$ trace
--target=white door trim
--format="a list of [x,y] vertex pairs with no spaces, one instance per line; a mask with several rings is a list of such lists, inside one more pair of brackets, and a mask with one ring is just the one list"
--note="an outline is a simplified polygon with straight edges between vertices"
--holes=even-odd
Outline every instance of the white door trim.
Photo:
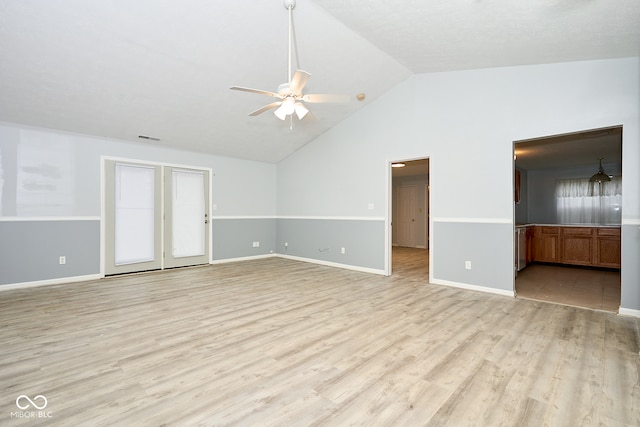
[[[418,160],[429,159],[430,171],[433,163],[433,156],[426,154],[425,155],[411,158],[401,158],[387,159],[385,163],[385,201],[386,205],[385,212],[385,252],[384,275],[389,276],[392,274],[392,200],[393,195],[392,186],[393,182],[392,167],[392,163],[407,162]],[[429,282],[433,282],[433,255],[434,251],[433,238],[433,220],[430,211],[432,206],[431,199],[431,191],[429,191],[428,214],[429,212],[429,234],[428,238],[429,258]],[[429,186],[432,186],[432,174],[429,172]]]

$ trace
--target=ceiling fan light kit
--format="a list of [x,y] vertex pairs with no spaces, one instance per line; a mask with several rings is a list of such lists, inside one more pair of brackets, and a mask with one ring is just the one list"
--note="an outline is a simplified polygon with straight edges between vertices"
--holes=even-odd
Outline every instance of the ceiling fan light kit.
[[291,60],[293,31],[292,18],[292,11],[296,4],[296,0],[284,0],[284,5],[288,12],[288,63],[287,74],[288,82],[280,84],[276,92],[261,90],[237,86],[233,86],[229,89],[235,90],[249,92],[278,98],[280,100],[264,106],[250,113],[249,116],[255,116],[269,110],[275,109],[274,113],[277,118],[284,121],[288,116],[292,121],[294,114],[301,121],[310,111],[304,103],[344,103],[349,102],[349,97],[345,95],[321,94],[303,94],[303,90],[311,75],[305,71],[298,69],[292,74]]

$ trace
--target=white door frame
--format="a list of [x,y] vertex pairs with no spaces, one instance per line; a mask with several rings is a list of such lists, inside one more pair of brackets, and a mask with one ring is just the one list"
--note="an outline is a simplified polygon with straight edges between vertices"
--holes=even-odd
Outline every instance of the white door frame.
[[[208,188],[209,190],[207,211],[212,213],[212,199],[213,178],[214,174],[212,168],[201,166],[178,164],[119,157],[109,156],[100,156],[100,175],[101,183],[100,187],[101,191],[100,200],[101,205],[100,224],[100,277],[105,277],[105,258],[106,250],[105,246],[106,230],[106,197],[105,190],[106,186],[105,165],[107,161],[130,163],[153,166],[159,166],[163,169],[166,167],[207,171],[209,179]],[[208,242],[209,264],[213,263],[212,238],[212,221],[210,215],[206,230],[208,234]],[[161,232],[161,244],[164,249],[164,229]],[[161,191],[161,197],[164,198],[164,191]],[[164,268],[164,260],[162,260],[162,268]],[[161,204],[164,206],[164,199]]]
[[[392,216],[393,178],[391,165],[394,163],[428,159],[430,171],[433,162],[433,156],[426,154],[422,156],[410,158],[404,158],[388,159],[385,164],[385,201],[386,205],[385,214],[385,259],[384,274],[389,277],[392,273]],[[426,213],[428,216],[428,228],[429,232],[427,246],[429,249],[429,282],[433,282],[433,255],[434,251],[433,238],[433,227],[432,220],[433,216],[429,213],[432,206],[431,199],[431,191],[428,191],[428,210]],[[431,187],[432,181],[431,171],[429,174],[429,187]]]

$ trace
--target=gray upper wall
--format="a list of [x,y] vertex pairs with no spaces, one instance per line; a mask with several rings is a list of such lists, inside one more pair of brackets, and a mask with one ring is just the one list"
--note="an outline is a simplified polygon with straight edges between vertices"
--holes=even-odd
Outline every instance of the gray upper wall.
[[[620,59],[423,74],[413,76],[278,164],[278,215],[318,215],[385,216],[386,164],[389,160],[431,157],[432,217],[512,218],[513,141],[623,124],[623,156],[630,165],[623,165],[626,179],[635,183],[640,182],[640,173],[637,167],[638,151],[639,104],[638,58]],[[640,215],[639,192],[625,191],[625,217],[638,219]],[[368,203],[374,203],[375,210],[367,210]]]
[[276,212],[276,165],[267,163],[235,159],[159,147],[144,143],[137,144],[83,135],[73,134],[0,123],[0,192],[0,217],[100,216],[101,212],[101,157],[104,156],[176,165],[211,168],[213,173],[212,180],[212,202],[217,208],[211,213],[215,216],[274,216]]

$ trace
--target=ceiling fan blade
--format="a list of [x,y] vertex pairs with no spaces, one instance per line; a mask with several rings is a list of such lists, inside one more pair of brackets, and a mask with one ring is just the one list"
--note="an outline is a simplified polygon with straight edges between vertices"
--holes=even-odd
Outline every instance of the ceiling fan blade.
[[229,89],[234,90],[243,91],[252,93],[261,94],[269,96],[278,98],[282,98],[282,96],[276,93],[268,91],[237,86],[233,86]]
[[266,105],[261,108],[250,113],[249,116],[256,116],[262,113],[272,109],[276,108],[282,104],[282,102],[278,101],[279,102],[274,102],[270,104]]
[[301,94],[304,87],[309,79],[311,75],[303,70],[298,69],[293,76],[291,82],[289,89],[291,93],[298,95]]
[[348,103],[350,99],[349,95],[329,94],[308,94],[303,96],[302,95],[302,100],[306,102],[313,103]]

